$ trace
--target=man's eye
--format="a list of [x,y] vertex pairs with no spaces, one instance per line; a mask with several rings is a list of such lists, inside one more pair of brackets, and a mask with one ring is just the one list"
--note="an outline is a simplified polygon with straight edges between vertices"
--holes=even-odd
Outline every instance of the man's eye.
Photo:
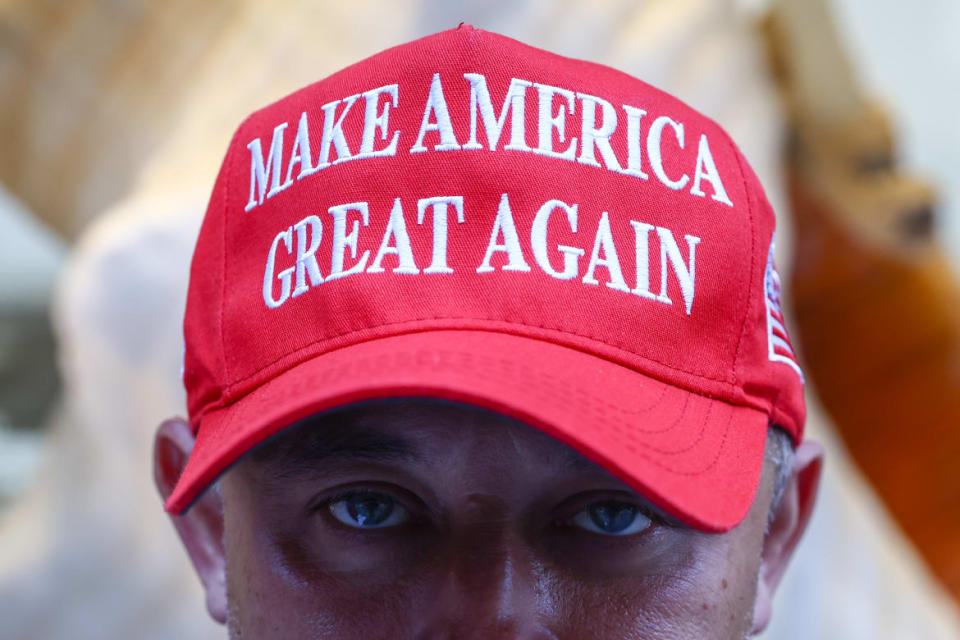
[[634,534],[641,532],[648,528],[652,523],[651,519],[646,516],[635,506],[624,502],[612,501],[605,501],[592,503],[577,513],[573,519],[573,524],[588,531],[605,535],[622,536]]
[[350,527],[362,529],[386,528],[400,525],[408,521],[409,517],[408,511],[387,494],[369,491],[356,491],[339,497],[328,504],[329,511],[337,520]]

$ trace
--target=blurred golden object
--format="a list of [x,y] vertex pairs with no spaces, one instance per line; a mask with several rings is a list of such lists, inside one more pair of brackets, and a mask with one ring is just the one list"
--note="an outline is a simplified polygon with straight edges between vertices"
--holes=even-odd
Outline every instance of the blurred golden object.
[[[0,137],[4,142],[0,158],[0,181],[49,226],[68,238],[75,237],[85,224],[128,191],[151,153],[164,143],[164,136],[190,102],[192,85],[202,69],[209,49],[232,25],[231,15],[246,9],[247,4],[225,0],[183,0],[112,2],[97,0],[5,0],[0,3]],[[191,38],[182,37],[188,22]]]
[[954,594],[960,598],[960,423],[960,286],[934,236],[933,190],[925,183],[897,170],[890,122],[881,109],[865,100],[858,90],[823,0],[776,0],[764,26],[777,79],[782,90],[791,131],[788,165],[788,188],[794,211],[795,245],[790,287],[800,346],[810,378],[852,454],[932,568]]

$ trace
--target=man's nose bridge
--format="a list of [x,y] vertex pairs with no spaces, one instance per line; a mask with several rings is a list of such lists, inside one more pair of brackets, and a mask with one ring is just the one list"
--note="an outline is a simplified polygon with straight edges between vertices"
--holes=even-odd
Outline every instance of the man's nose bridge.
[[508,507],[500,497],[472,493],[464,508],[462,527],[456,532],[451,561],[451,579],[447,586],[452,592],[445,595],[452,606],[449,620],[452,637],[467,639],[480,638],[487,640],[547,640],[554,637],[539,625],[542,614],[534,557],[514,523]]
[[466,597],[476,601],[488,601],[499,596],[500,592],[511,587],[514,578],[511,574],[516,570],[514,555],[519,542],[512,531],[509,508],[500,497],[487,494],[470,494],[465,501],[454,534],[451,562],[451,576],[456,586]]

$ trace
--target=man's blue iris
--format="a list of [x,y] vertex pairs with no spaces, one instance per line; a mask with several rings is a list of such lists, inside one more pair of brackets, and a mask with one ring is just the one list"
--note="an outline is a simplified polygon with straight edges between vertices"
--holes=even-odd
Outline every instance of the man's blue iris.
[[370,495],[356,494],[346,499],[348,513],[359,525],[374,526],[382,523],[390,516],[394,508],[393,498],[383,495]]
[[636,519],[637,507],[621,502],[600,502],[589,506],[589,513],[592,520],[597,527],[607,533],[618,533],[630,526]]

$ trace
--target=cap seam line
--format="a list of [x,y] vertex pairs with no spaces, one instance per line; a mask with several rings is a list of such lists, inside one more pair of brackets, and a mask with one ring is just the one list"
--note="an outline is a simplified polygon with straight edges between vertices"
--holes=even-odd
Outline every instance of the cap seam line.
[[[226,162],[226,174],[222,187],[222,192],[223,207],[221,281],[219,322],[220,326],[220,340],[221,354],[223,363],[225,380],[229,380],[229,364],[225,347],[225,328],[224,317],[226,284],[227,240],[228,209],[227,202],[227,185],[232,176],[232,169],[236,153],[233,153],[237,139],[241,137],[241,133],[251,118],[252,114],[245,118],[240,124],[231,139]],[[229,382],[221,392],[221,399],[229,387]]]
[[[230,152],[233,150],[235,141],[244,123],[241,123],[231,140],[226,166],[226,172],[221,189],[221,198],[223,203],[222,214],[223,219],[221,245],[222,254],[221,267],[221,277],[219,321],[220,345],[224,371],[224,378],[229,381],[229,367],[226,356],[224,323],[226,266],[227,242],[227,192],[226,185],[232,174],[233,158],[235,154]],[[220,393],[222,398],[226,389]]]
[[[713,412],[714,402],[711,402],[707,408],[706,414],[702,418],[699,423],[699,430],[692,440],[678,449],[669,449],[651,444],[639,442],[635,444],[647,450],[666,456],[682,456],[693,450],[703,441],[706,429],[706,425]],[[683,408],[672,424],[668,431],[672,431],[672,427],[679,423],[686,413],[689,407],[689,394],[688,394]]]
[[[249,374],[243,376],[225,385],[225,391],[255,376],[264,370],[299,351],[326,341],[333,340],[350,334],[368,330],[419,322],[444,320],[457,321],[476,321],[500,323],[507,325],[545,330],[594,341],[608,347],[664,366],[677,371],[712,381],[735,386],[731,381],[721,377],[713,377],[705,373],[687,370],[674,366],[650,356],[646,356],[632,351],[622,346],[611,344],[595,336],[562,328],[533,323],[510,320],[498,317],[463,316],[444,315],[420,317],[357,327],[338,333],[319,338],[289,351],[273,359]],[[456,327],[428,327],[421,331],[442,330],[456,330]],[[465,327],[464,330],[486,330],[478,327]]]
[[[705,414],[700,421],[699,431],[691,442],[678,449],[668,449],[656,446],[648,443],[636,442],[624,437],[624,433],[617,420],[612,420],[602,412],[598,412],[595,407],[588,407],[584,408],[585,413],[592,415],[597,423],[605,427],[609,427],[608,431],[625,442],[629,440],[629,444],[634,447],[640,446],[647,452],[652,452],[669,456],[683,456],[703,441],[707,423],[712,415],[717,402],[723,402],[730,410],[724,433],[724,437],[721,442],[721,449],[726,439],[727,431],[733,415],[734,406],[721,400],[705,397],[710,403]],[[698,472],[684,472],[662,460],[650,459],[656,464],[669,471],[682,475],[700,475],[716,464],[719,454],[712,462]],[[686,396],[684,406],[668,431],[678,424],[689,409],[689,397],[692,393],[688,392]],[[602,397],[582,389],[579,391],[594,400],[602,400]],[[631,452],[648,457],[634,448]],[[662,433],[662,431],[645,432],[651,434]],[[624,420],[623,425],[631,420]]]
[[[209,407],[225,406],[236,400],[226,401],[226,397],[240,384],[258,375],[271,366],[292,355],[296,352],[327,341],[366,329],[372,329],[432,320],[470,320],[488,322],[498,322],[508,326],[532,328],[550,331],[598,342],[609,348],[649,361],[675,371],[724,385],[735,391],[737,386],[727,380],[685,370],[648,356],[643,356],[614,345],[603,342],[594,337],[563,329],[504,320],[495,318],[442,316],[410,319],[393,323],[385,323],[348,331],[313,341],[275,359],[255,371],[236,380],[226,386],[219,402]],[[507,333],[503,330],[473,327],[430,327],[403,333],[419,333],[429,331],[455,330],[486,331],[497,333]],[[311,358],[353,345],[342,345],[344,346],[313,354]],[[403,334],[391,334],[386,336],[378,336],[368,339],[375,340]],[[301,363],[297,362],[287,367],[285,371]],[[354,344],[359,344],[368,340],[364,340]],[[573,348],[568,345],[557,345]]]
[[[748,269],[748,292],[752,291],[754,282],[755,240],[755,229],[753,205],[753,200],[747,183],[746,176],[743,166],[742,155],[738,148],[728,133],[724,132],[735,157],[744,189],[750,229],[750,254],[751,258]],[[738,366],[748,319],[750,314],[749,298],[747,298],[740,329],[734,354],[733,364],[731,371],[734,386],[738,381]],[[738,293],[738,305],[743,299],[744,293],[741,289]]]
[[[734,387],[734,384],[722,378],[716,378],[705,374],[692,372],[669,364],[652,357],[641,355],[618,346],[609,344],[592,336],[564,329],[540,325],[486,317],[460,316],[433,316],[428,317],[409,319],[391,323],[385,323],[357,328],[310,342],[267,363],[255,371],[228,384],[224,389],[227,391],[257,375],[266,369],[299,351],[318,344],[360,331],[403,324],[435,320],[471,320],[489,322],[498,322],[511,326],[541,329],[595,341],[613,349],[647,360],[666,367],[672,370]],[[457,330],[459,328],[431,327],[406,333],[417,333],[429,331]],[[494,329],[484,329],[473,327],[467,327],[460,330],[483,331],[489,331],[497,333],[505,333]],[[374,340],[391,336],[376,336],[368,340]],[[369,341],[363,340],[355,344]],[[332,349],[323,353],[336,350]]]

